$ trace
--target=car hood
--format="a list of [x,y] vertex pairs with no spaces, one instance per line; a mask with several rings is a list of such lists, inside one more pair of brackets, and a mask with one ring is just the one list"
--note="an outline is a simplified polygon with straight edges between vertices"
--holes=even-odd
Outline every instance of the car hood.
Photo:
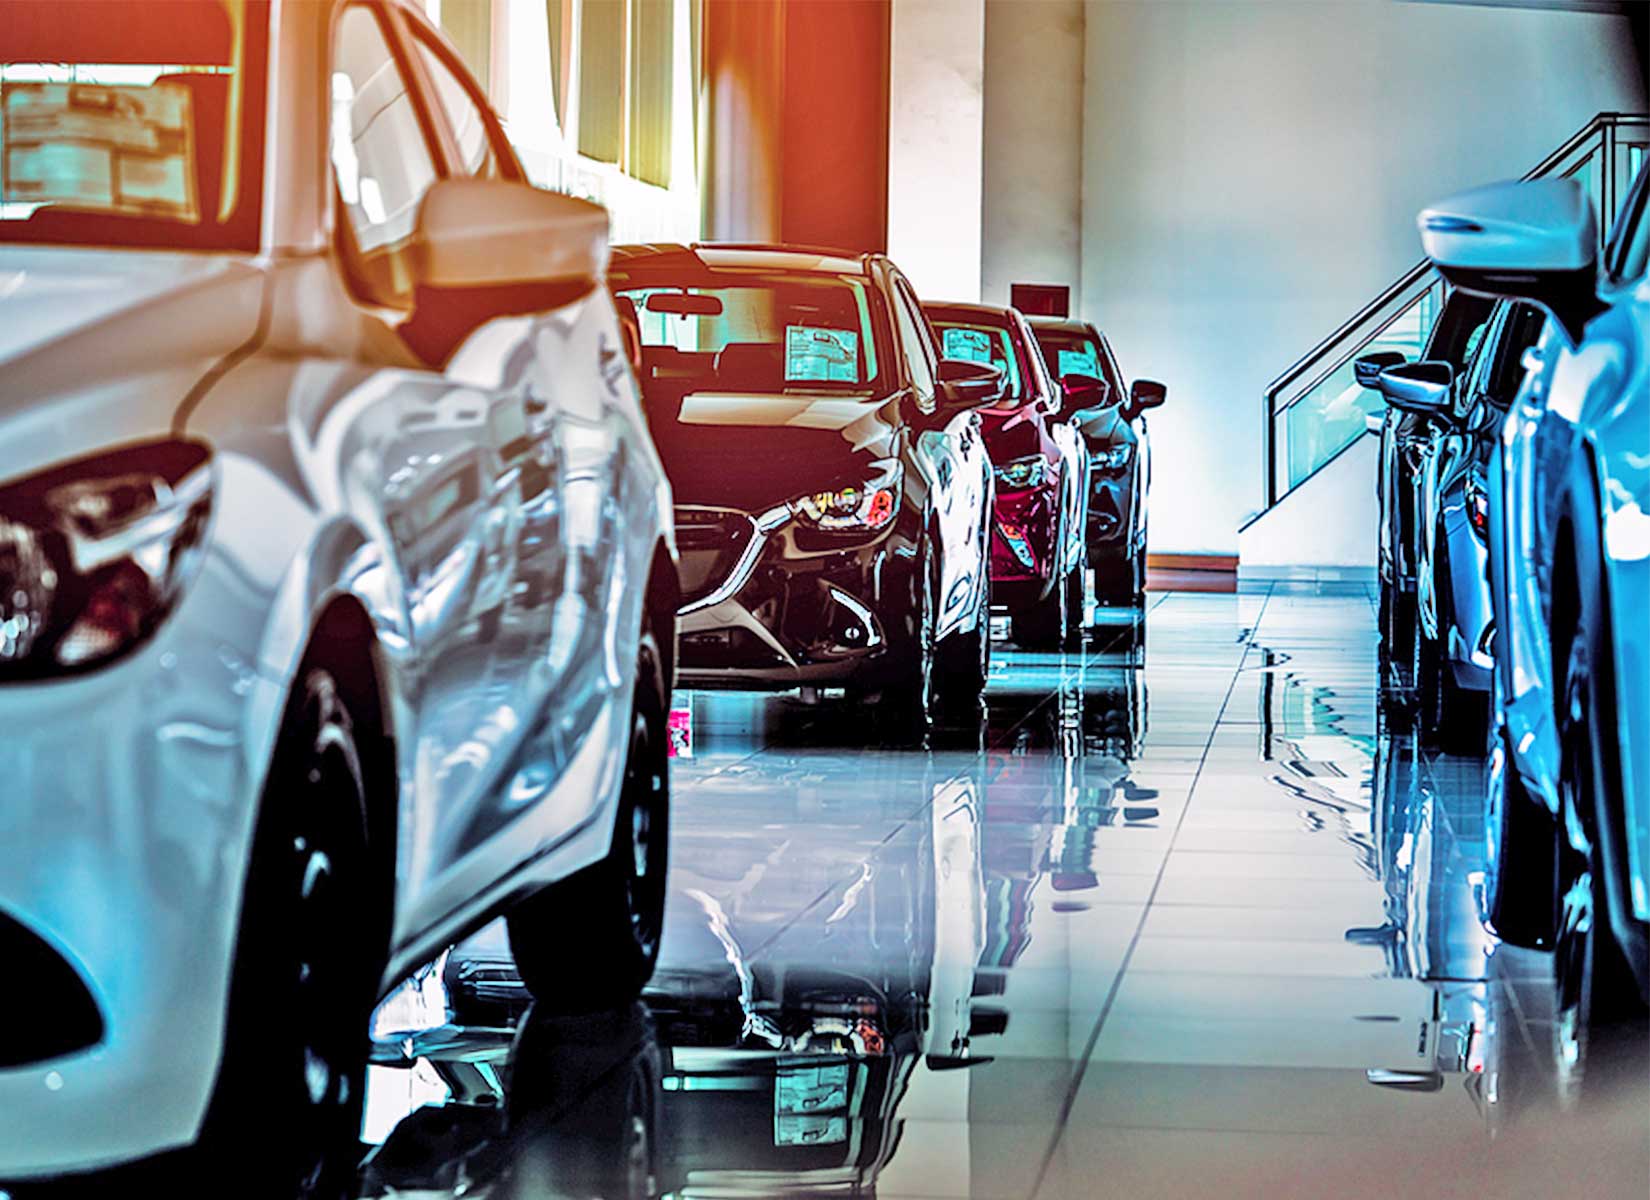
[[190,390],[223,356],[257,335],[265,274],[247,260],[236,256],[36,246],[0,246],[0,478],[116,442],[165,433]]
[[1072,417],[1072,423],[1088,444],[1103,444],[1133,440],[1134,434],[1128,422],[1122,418],[1122,405],[1111,405],[1098,408],[1083,410]]
[[1047,452],[1045,418],[1040,410],[1030,405],[1023,405],[1011,410],[988,408],[979,410],[983,438],[992,462],[1000,466],[1016,458]]
[[772,395],[695,393],[685,398],[677,415],[653,413],[652,428],[677,503],[724,506],[756,513],[807,492],[846,482],[872,462],[896,453],[898,428],[893,401],[866,396]]

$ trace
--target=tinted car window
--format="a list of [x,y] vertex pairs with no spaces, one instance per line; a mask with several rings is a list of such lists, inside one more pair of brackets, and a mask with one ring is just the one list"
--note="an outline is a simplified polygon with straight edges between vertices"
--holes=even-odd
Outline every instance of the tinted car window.
[[644,366],[650,378],[674,378],[692,389],[758,393],[786,389],[867,389],[879,380],[878,347],[882,305],[874,304],[864,278],[821,274],[809,276],[757,276],[744,274],[706,277],[687,287],[655,278],[641,284],[616,271],[611,279],[617,296],[634,304],[643,348]]
[[1005,398],[1018,402],[1025,393],[1025,384],[1009,330],[1005,328],[978,323],[932,318],[932,325],[939,340],[942,357],[994,365],[1003,371],[1007,380]]
[[1034,331],[1044,362],[1051,377],[1058,380],[1069,374],[1077,374],[1099,379],[1105,378],[1102,350],[1097,340],[1087,334],[1034,326]]

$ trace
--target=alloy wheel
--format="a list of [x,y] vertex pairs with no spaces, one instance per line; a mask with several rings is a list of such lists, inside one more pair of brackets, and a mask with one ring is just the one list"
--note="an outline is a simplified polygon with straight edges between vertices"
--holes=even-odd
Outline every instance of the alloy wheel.
[[639,951],[651,960],[661,937],[662,896],[665,885],[663,806],[666,768],[645,714],[638,710],[633,717],[633,729],[625,769],[619,830],[627,840],[625,884],[630,932]]

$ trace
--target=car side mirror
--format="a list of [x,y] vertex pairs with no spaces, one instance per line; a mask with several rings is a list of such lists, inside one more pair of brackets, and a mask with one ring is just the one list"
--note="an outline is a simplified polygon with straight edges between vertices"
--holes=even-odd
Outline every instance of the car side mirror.
[[1130,419],[1146,410],[1161,406],[1167,399],[1167,389],[1165,384],[1151,379],[1136,379],[1131,386],[1127,414]]
[[593,288],[607,266],[609,221],[606,210],[589,202],[516,182],[468,178],[445,178],[430,186],[420,205],[411,249],[415,282],[422,288],[442,290],[523,287],[554,285]]
[[1361,387],[1374,389],[1378,388],[1378,380],[1381,372],[1387,368],[1404,364],[1407,360],[1405,355],[1398,351],[1382,351],[1363,355],[1353,362],[1355,380]]
[[1579,341],[1586,323],[1604,307],[1597,298],[1597,225],[1591,201],[1579,179],[1567,178],[1496,184],[1467,191],[1424,209],[1418,219],[1424,251],[1446,279],[1467,292],[1529,301],[1546,309],[1564,328],[1572,342]]
[[1448,363],[1440,361],[1422,361],[1385,368],[1378,376],[1378,386],[1388,405],[1413,414],[1435,417],[1448,416],[1452,408],[1453,367]]
[[946,421],[959,413],[1000,403],[1006,389],[1006,376],[1001,369],[993,365],[964,360],[946,359],[938,363],[937,414]]
[[1109,383],[1099,378],[1077,373],[1068,373],[1061,378],[1062,399],[1059,412],[1060,418],[1065,419],[1083,411],[1113,407],[1122,399],[1113,395]]

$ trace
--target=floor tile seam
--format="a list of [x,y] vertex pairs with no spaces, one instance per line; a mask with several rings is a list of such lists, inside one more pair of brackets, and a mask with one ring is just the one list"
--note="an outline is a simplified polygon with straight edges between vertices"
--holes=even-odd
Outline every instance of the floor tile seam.
[[[1029,1194],[1033,1199],[1039,1195],[1067,1125],[1089,1063],[1101,1036],[1107,1018],[1115,1003],[1162,882],[1168,861],[1166,856],[1146,900],[1141,915],[1089,1035],[1084,1052],[1069,1080],[1053,1134],[1045,1151]],[[1244,654],[1233,669],[1222,703],[1209,732],[1209,745],[1213,742],[1220,720],[1242,674]],[[1172,851],[1196,792],[1197,781],[1201,778],[1203,765],[1201,761],[1194,775],[1187,802],[1178,815],[1168,848]],[[1245,634],[1246,647],[1253,644],[1271,600],[1272,589],[1269,585],[1260,603],[1260,609]]]

